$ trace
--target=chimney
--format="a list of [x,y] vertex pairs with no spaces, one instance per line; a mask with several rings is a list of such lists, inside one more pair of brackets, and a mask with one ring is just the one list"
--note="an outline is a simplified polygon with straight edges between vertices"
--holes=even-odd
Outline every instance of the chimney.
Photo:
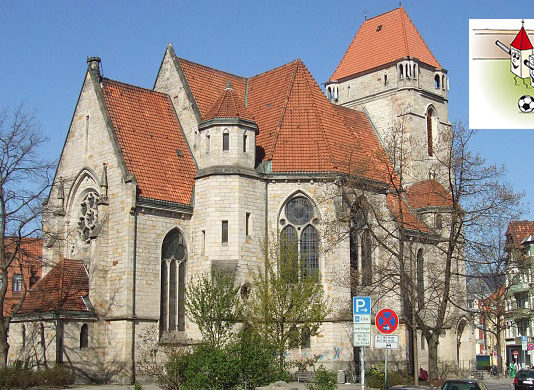
[[88,57],[87,60],[88,66],[88,70],[92,71],[96,71],[100,76],[100,68],[101,58],[99,57]]

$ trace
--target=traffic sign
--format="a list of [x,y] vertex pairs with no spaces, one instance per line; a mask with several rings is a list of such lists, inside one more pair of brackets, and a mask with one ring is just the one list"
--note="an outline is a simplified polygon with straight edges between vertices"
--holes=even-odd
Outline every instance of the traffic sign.
[[355,296],[353,299],[353,347],[363,347],[371,345],[371,298],[368,296]]
[[522,336],[522,349],[523,351],[527,350],[527,336]]
[[369,332],[360,332],[356,333],[355,331],[353,341],[353,346],[358,347],[369,347],[371,344],[371,333]]
[[370,296],[354,296],[353,299],[353,315],[370,315],[371,313],[371,300]]
[[374,343],[375,348],[380,349],[398,349],[399,340],[399,336],[395,335],[375,335],[375,345]]
[[398,323],[399,322],[398,317],[395,311],[391,309],[387,308],[383,309],[376,315],[375,324],[377,328],[380,332],[385,334],[389,334],[393,332],[397,329]]
[[534,343],[529,344],[527,346],[527,350],[530,351],[534,351]]
[[514,358],[517,358],[518,356],[518,352],[516,348],[515,350],[514,348],[513,353]]

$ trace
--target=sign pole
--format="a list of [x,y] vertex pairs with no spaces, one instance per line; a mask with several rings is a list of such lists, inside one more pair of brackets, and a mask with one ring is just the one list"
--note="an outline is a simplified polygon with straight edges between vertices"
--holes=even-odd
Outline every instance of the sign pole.
[[360,357],[361,365],[360,363],[361,369],[361,389],[364,390],[365,386],[365,352],[364,354],[365,347],[361,347],[360,350]]
[[388,384],[387,386],[388,380],[388,349],[386,349],[385,352],[385,368],[384,385],[384,390],[387,390],[388,388]]

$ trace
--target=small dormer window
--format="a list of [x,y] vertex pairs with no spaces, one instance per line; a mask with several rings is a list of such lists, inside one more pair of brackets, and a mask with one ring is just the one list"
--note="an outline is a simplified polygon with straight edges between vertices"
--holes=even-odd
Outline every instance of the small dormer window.
[[377,33],[378,32],[382,30],[382,25],[378,25],[376,29]]
[[434,79],[435,83],[435,89],[439,89],[440,87],[440,78],[439,74],[436,74]]

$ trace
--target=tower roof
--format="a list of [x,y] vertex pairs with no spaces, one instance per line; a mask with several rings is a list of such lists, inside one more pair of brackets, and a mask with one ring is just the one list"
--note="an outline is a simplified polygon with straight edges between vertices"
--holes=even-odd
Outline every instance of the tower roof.
[[532,49],[533,47],[525,30],[522,26],[519,32],[513,41],[512,40],[511,46],[519,50],[525,50]]
[[400,7],[391,11],[364,21],[345,53],[329,81],[339,80],[352,75],[384,65],[405,57],[413,57],[424,63],[436,68],[441,68],[441,66],[433,55],[404,9]]
[[252,121],[255,120],[242,103],[240,98],[231,86],[230,82],[228,80],[228,85],[221,94],[215,103],[206,114],[205,119],[206,120],[217,118],[239,118]]

